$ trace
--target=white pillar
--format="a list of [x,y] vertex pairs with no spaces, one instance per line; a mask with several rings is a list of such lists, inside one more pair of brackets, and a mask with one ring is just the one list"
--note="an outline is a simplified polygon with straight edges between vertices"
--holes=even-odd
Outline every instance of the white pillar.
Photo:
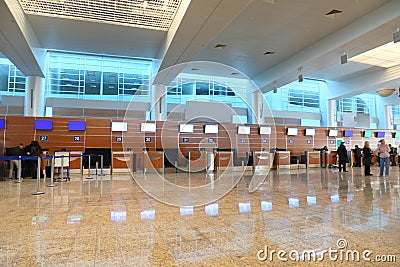
[[166,86],[162,84],[155,84],[154,83],[152,92],[151,115],[151,119],[154,120],[161,121],[166,120],[167,109],[166,104]]
[[45,79],[41,77],[35,76],[26,76],[26,81],[24,111],[24,115],[26,116],[43,117],[45,113],[45,106],[44,91]]
[[328,127],[337,127],[337,115],[336,100],[334,99],[329,99],[328,102]]
[[394,129],[393,120],[392,106],[390,105],[386,105],[385,108],[385,129]]
[[252,111],[251,112],[251,123],[258,124],[263,122],[264,97],[261,91],[257,90],[252,93],[251,106]]

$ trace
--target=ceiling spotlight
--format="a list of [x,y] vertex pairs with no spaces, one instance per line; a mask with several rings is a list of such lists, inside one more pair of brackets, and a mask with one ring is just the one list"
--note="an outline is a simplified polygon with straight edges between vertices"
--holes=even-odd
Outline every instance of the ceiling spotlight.
[[400,42],[400,31],[398,27],[397,30],[397,31],[393,33],[393,42],[395,43]]
[[278,88],[277,83],[278,82],[274,81],[273,93],[277,93],[278,92]]
[[342,55],[340,59],[341,64],[346,64],[348,60],[348,58],[347,53],[346,53]]
[[298,82],[303,82],[304,78],[303,74],[302,73],[302,67],[299,67],[298,69],[299,73],[298,78]]

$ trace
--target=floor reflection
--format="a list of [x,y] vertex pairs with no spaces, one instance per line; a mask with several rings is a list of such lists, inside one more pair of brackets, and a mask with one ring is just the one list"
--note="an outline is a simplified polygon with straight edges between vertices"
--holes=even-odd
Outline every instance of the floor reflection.
[[[400,187],[399,168],[392,167],[389,177],[362,176],[363,168],[353,168],[347,173],[339,173],[334,169],[304,169],[272,171],[268,176],[256,178],[264,181],[255,193],[250,193],[248,187],[251,182],[252,172],[240,178],[233,170],[226,178],[234,188],[219,199],[197,206],[184,201],[187,195],[172,194],[172,189],[160,186],[159,191],[165,199],[178,200],[183,204],[178,206],[168,205],[156,200],[144,192],[138,184],[128,175],[121,174],[88,180],[78,175],[72,176],[71,182],[57,183],[57,187],[47,187],[48,180],[43,182],[41,190],[45,191],[44,195],[34,197],[31,193],[36,189],[36,181],[28,178],[22,183],[15,183],[11,180],[0,182],[0,211],[2,215],[0,234],[0,266],[171,266],[175,265],[214,266],[253,266],[262,264],[257,258],[257,252],[267,245],[273,250],[313,250],[318,254],[330,247],[335,248],[338,238],[345,238],[352,248],[372,249],[376,252],[397,254],[399,250]],[[182,186],[191,184],[195,193],[196,187],[208,185],[210,196],[219,185],[219,173],[191,175],[190,182],[186,173],[165,173],[166,179]],[[378,169],[373,169],[372,173],[378,173]],[[306,262],[304,266],[314,265]]]

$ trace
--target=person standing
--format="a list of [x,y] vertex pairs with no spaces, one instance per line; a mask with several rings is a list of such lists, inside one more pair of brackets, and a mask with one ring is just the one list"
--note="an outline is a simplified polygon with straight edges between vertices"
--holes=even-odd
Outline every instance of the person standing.
[[389,145],[390,151],[390,165],[392,166],[396,166],[396,160],[397,148],[393,147],[390,143]]
[[370,176],[374,175],[370,173],[370,167],[372,164],[372,159],[373,155],[371,149],[370,150],[370,145],[369,141],[365,141],[362,153],[363,155],[364,173],[365,176]]
[[343,172],[347,172],[346,169],[346,165],[348,157],[347,154],[347,150],[344,144],[344,142],[341,142],[341,144],[337,150],[337,154],[339,158],[339,172],[341,172],[343,165]]
[[[42,153],[42,150],[40,145],[38,141],[35,140],[31,142],[32,146],[30,148],[30,155],[36,157],[40,157]],[[38,167],[37,160],[35,160],[31,163],[33,163],[31,171],[32,175],[32,178],[35,179],[37,178],[37,170],[41,168],[40,167],[39,165]]]
[[384,139],[381,139],[379,142],[378,147],[375,152],[377,154],[379,154],[380,170],[380,176],[382,176],[385,168],[385,175],[388,176],[389,174],[389,165],[390,149],[388,145],[386,144]]
[[[14,156],[18,157],[23,155],[24,151],[24,147],[22,143],[21,143],[17,146],[12,148],[7,152],[7,156]],[[14,168],[17,168],[17,172],[18,170],[18,159],[14,159],[9,161],[9,168],[10,166],[9,173],[9,179],[13,179],[13,176]],[[15,178],[19,178],[17,174]],[[21,164],[21,162],[19,163]],[[19,165],[21,166],[23,165]]]
[[361,167],[362,150],[361,149],[358,145],[355,145],[355,147],[353,151],[354,152],[355,162],[355,167]]

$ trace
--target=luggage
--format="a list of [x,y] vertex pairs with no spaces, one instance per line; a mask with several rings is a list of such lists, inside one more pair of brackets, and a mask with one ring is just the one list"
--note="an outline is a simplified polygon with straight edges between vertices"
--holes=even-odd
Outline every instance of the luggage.
[[0,162],[0,181],[5,181],[8,177],[7,162]]
[[46,178],[51,178],[51,166],[46,166],[45,168]]

